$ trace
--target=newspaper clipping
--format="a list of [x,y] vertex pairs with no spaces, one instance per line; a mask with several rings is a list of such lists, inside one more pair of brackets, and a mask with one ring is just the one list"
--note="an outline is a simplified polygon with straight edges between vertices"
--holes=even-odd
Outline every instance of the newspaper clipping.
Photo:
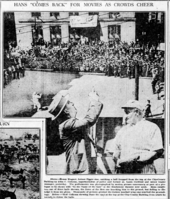
[[1,1],[1,107],[0,138],[0,199],[60,199],[117,198],[131,198],[168,199],[168,181],[169,111],[169,96],[168,41],[168,1],[162,1],[27,1]]

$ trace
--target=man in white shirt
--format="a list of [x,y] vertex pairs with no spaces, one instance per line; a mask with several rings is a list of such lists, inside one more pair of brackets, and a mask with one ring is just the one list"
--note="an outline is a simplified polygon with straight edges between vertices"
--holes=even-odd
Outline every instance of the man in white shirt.
[[154,164],[154,160],[158,159],[162,155],[163,151],[163,147],[161,131],[157,125],[151,122],[144,119],[143,116],[143,108],[139,102],[135,100],[129,100],[127,104],[122,107],[126,114],[125,121],[126,119],[126,124],[118,133],[115,139],[115,148],[113,157],[117,164],[117,173],[134,173],[155,174],[156,170]]

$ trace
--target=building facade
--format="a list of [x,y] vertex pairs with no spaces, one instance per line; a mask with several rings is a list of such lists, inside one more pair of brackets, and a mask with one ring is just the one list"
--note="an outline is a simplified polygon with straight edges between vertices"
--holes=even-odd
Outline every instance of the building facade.
[[[46,42],[53,43],[54,45],[58,45],[61,43],[66,43],[72,40],[78,40],[82,39],[86,39],[91,42],[98,40],[106,42],[110,40],[119,39],[129,43],[136,40],[135,31],[136,24],[135,17],[135,12],[15,12],[15,21],[16,29],[17,45],[23,48],[26,47],[30,47],[34,43],[41,44],[45,41]],[[90,25],[90,21],[96,15],[96,24]],[[79,22],[83,19],[82,18],[89,22],[87,23],[83,28],[83,23]],[[77,23],[75,27],[71,23],[71,18]]]

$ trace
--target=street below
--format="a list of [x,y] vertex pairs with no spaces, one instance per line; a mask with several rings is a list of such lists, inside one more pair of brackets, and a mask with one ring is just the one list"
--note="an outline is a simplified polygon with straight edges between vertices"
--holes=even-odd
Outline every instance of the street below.
[[[42,106],[48,106],[51,102],[54,95],[59,91],[65,89],[69,89],[70,96],[70,100],[74,102],[76,107],[78,111],[78,117],[83,117],[86,113],[88,106],[88,94],[93,88],[97,91],[104,106],[101,117],[122,117],[123,113],[121,106],[125,104],[129,99],[135,99],[135,79],[132,79],[116,77],[110,76],[112,77],[97,75],[89,75],[79,76],[78,74],[68,73],[51,72],[33,71],[26,71],[26,76],[18,80],[14,80],[8,85],[3,90],[3,115],[6,117],[30,117],[36,112],[33,109],[32,95],[34,91],[35,92],[42,93],[42,97],[41,102]],[[152,94],[151,82],[151,78],[140,78],[139,83],[139,99],[145,107],[147,99],[151,100],[151,105],[152,115],[160,117],[162,113],[163,106],[163,100],[157,100],[157,95]]]

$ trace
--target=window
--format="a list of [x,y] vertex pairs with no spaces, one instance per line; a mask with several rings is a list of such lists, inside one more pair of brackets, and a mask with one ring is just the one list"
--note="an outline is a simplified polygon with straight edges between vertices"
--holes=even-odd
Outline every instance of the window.
[[55,16],[53,17],[57,18],[61,15],[60,14],[59,12],[50,12],[50,17]]
[[41,13],[39,12],[32,12],[31,15],[33,17],[40,17],[41,15]]
[[32,40],[33,44],[34,45],[44,45],[43,32],[42,26],[32,26],[32,36],[33,42]]
[[153,12],[155,13],[152,13],[151,18],[151,20],[156,20],[157,18],[157,13]]
[[59,45],[61,44],[61,26],[50,26],[50,33],[51,41],[52,45],[56,45],[54,46]]
[[99,12],[89,12],[89,15],[99,15]]
[[75,42],[79,40],[80,38],[80,29],[74,29],[70,27],[69,28],[69,37],[70,41],[74,41]]
[[110,25],[112,26],[108,26],[108,36],[109,40],[120,40],[121,32],[121,26],[119,25]]
[[69,16],[78,16],[80,14],[77,12],[69,12]]
[[154,12],[150,12],[149,15],[149,22],[152,22],[157,21],[158,17],[158,13]]

